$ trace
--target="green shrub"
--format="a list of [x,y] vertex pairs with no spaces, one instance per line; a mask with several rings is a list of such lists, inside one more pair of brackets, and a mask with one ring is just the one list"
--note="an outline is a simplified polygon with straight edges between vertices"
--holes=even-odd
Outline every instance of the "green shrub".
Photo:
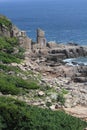
[[5,49],[11,45],[7,42],[6,41],[4,37],[0,37],[0,50]]
[[57,100],[57,101],[61,103],[61,105],[64,105],[65,101],[65,99],[63,93],[58,93]]
[[50,102],[46,102],[46,106],[48,107],[52,106],[52,103]]
[[0,37],[0,50],[3,49],[7,48],[8,47],[13,47],[18,45],[18,39],[14,37],[12,38],[4,37]]
[[63,94],[68,94],[68,90],[67,90],[63,88],[61,91]]
[[8,38],[10,37],[5,37],[5,41],[11,45],[12,46],[17,46],[18,44],[18,39],[16,37]]
[[14,76],[5,74],[6,73],[0,73],[0,91],[4,94],[9,94],[16,95],[21,93],[23,89],[37,89],[40,87],[34,80],[33,82],[25,80],[19,77]]
[[19,51],[19,53],[23,54],[25,51],[25,49],[21,47],[18,47]]
[[53,111],[45,109],[43,109],[36,107],[29,106],[24,103],[20,101],[9,98],[4,97],[0,97],[0,122],[2,127],[0,128],[4,127],[4,129],[9,130],[83,130],[87,125],[87,123],[77,118],[71,116],[62,111]]
[[34,81],[30,81],[29,84],[28,88],[31,89],[39,89],[41,87]]
[[8,63],[17,62],[15,63],[20,63],[20,59],[15,57],[14,55],[9,54],[5,52],[0,52],[0,61],[7,64]]
[[11,82],[9,79],[8,81],[9,77],[9,76],[2,74],[0,74],[0,91],[4,94],[9,94],[16,95],[20,93],[20,89],[15,86],[16,85],[12,83],[14,82]]
[[15,87],[16,86],[11,83],[5,82],[7,81],[2,80],[1,82],[0,80],[0,91],[4,94],[10,94],[15,95],[19,94],[20,90],[19,89]]
[[2,130],[6,128],[6,124],[2,116],[0,114],[0,130]]
[[[14,37],[12,38],[1,37],[0,40],[0,61],[2,61],[4,63],[12,63],[13,62],[20,63],[20,59],[24,59],[24,57],[23,52],[24,54],[24,49],[22,49],[22,48],[17,46],[18,44],[18,39]],[[15,46],[18,50],[18,53],[14,54],[14,48]]]
[[11,21],[4,16],[0,15],[0,25],[2,25],[6,26],[8,30],[10,30],[12,25]]
[[22,72],[22,70],[20,70],[20,68],[13,66],[9,66],[6,64],[7,65],[1,64],[0,65],[0,70],[2,70],[6,72],[14,71],[12,72],[17,73]]
[[23,59],[25,58],[24,55],[19,52],[14,55],[16,58]]
[[11,78],[10,81],[12,80],[12,83],[13,81],[17,88],[18,87],[29,89],[38,89],[40,86],[34,81],[25,80],[19,77],[12,77],[14,78],[10,77]]
[[15,54],[16,57],[22,59],[24,59],[24,55],[25,49],[21,47],[18,47],[19,52]]

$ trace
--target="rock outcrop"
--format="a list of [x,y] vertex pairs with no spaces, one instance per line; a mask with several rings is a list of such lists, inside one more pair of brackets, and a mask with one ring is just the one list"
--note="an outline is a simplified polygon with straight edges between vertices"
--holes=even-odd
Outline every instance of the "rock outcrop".
[[35,54],[40,55],[42,54],[44,58],[44,56],[46,57],[48,62],[52,62],[51,61],[53,62],[60,63],[61,60],[68,58],[74,58],[87,56],[87,48],[85,45],[84,47],[76,44],[75,43],[71,43],[67,44],[66,45],[53,42],[52,41],[47,43],[46,42],[45,34],[43,30],[39,29],[37,31],[37,41],[36,43],[32,45],[32,50]]
[[32,40],[27,36],[25,31],[22,31],[20,30],[15,26],[13,24],[12,29],[12,37],[17,37],[19,42],[19,45],[24,48],[30,50],[31,50],[31,44]]
[[12,25],[11,21],[4,16],[0,15],[0,36],[11,37],[12,27]]
[[82,47],[78,45],[79,46],[71,45],[64,45],[58,44],[60,45],[55,48],[51,48],[49,52],[49,55],[52,56],[62,59],[69,58],[74,58],[84,56],[82,57],[87,56],[87,48],[86,47]]
[[14,37],[18,38],[19,44],[21,46],[24,48],[29,50],[30,52],[31,48],[31,42],[32,42],[30,38],[27,36],[26,32],[19,29],[14,25],[12,23],[9,19],[4,16],[0,15],[0,36],[9,37]]

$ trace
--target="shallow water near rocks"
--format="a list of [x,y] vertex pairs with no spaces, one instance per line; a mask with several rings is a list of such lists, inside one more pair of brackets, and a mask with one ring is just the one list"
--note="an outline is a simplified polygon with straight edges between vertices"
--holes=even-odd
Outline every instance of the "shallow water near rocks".
[[78,58],[71,58],[63,60],[65,63],[66,61],[68,65],[73,65],[71,66],[76,65],[87,65],[87,57],[80,57]]

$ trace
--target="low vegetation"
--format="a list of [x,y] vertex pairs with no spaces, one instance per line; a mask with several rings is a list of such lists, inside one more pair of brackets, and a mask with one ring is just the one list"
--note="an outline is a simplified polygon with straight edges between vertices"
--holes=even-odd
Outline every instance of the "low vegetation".
[[10,28],[12,25],[11,21],[4,16],[0,15],[0,25],[7,27],[8,30],[10,30]]
[[13,98],[0,97],[0,124],[1,130],[83,130],[87,125],[87,123],[69,115],[62,111],[57,111],[55,112],[50,110],[38,108],[38,107],[29,106],[27,105],[23,102],[17,100],[11,99]]
[[64,105],[65,103],[65,97],[64,96],[69,93],[68,92],[67,90],[63,88],[62,90],[61,88],[61,92],[58,93],[57,97],[57,101],[60,102],[61,105]]
[[8,73],[12,72],[16,74],[21,72],[23,71],[19,68],[18,67],[5,64],[0,64],[0,70],[5,72],[5,73],[9,72]]
[[21,93],[23,93],[21,92],[25,90],[23,89],[38,89],[40,87],[37,82],[29,80],[25,80],[20,77],[9,75],[6,74],[1,72],[0,75],[0,91],[4,94],[8,94],[17,95]]
[[20,59],[16,57],[15,56],[4,52],[0,52],[0,61],[7,64],[8,63],[17,62],[15,63],[20,63]]
[[4,63],[12,63],[13,62],[20,63],[21,59],[25,58],[24,57],[23,52],[24,54],[24,49],[23,49],[20,47],[18,47],[18,42],[17,38],[13,37],[15,38],[12,38],[0,37],[0,61]]

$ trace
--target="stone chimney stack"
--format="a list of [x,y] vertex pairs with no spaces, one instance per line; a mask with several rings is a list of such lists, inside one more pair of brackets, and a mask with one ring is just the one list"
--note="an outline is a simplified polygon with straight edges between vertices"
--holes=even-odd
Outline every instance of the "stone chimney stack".
[[46,47],[46,40],[44,31],[40,29],[37,29],[37,43],[42,47],[40,48]]

